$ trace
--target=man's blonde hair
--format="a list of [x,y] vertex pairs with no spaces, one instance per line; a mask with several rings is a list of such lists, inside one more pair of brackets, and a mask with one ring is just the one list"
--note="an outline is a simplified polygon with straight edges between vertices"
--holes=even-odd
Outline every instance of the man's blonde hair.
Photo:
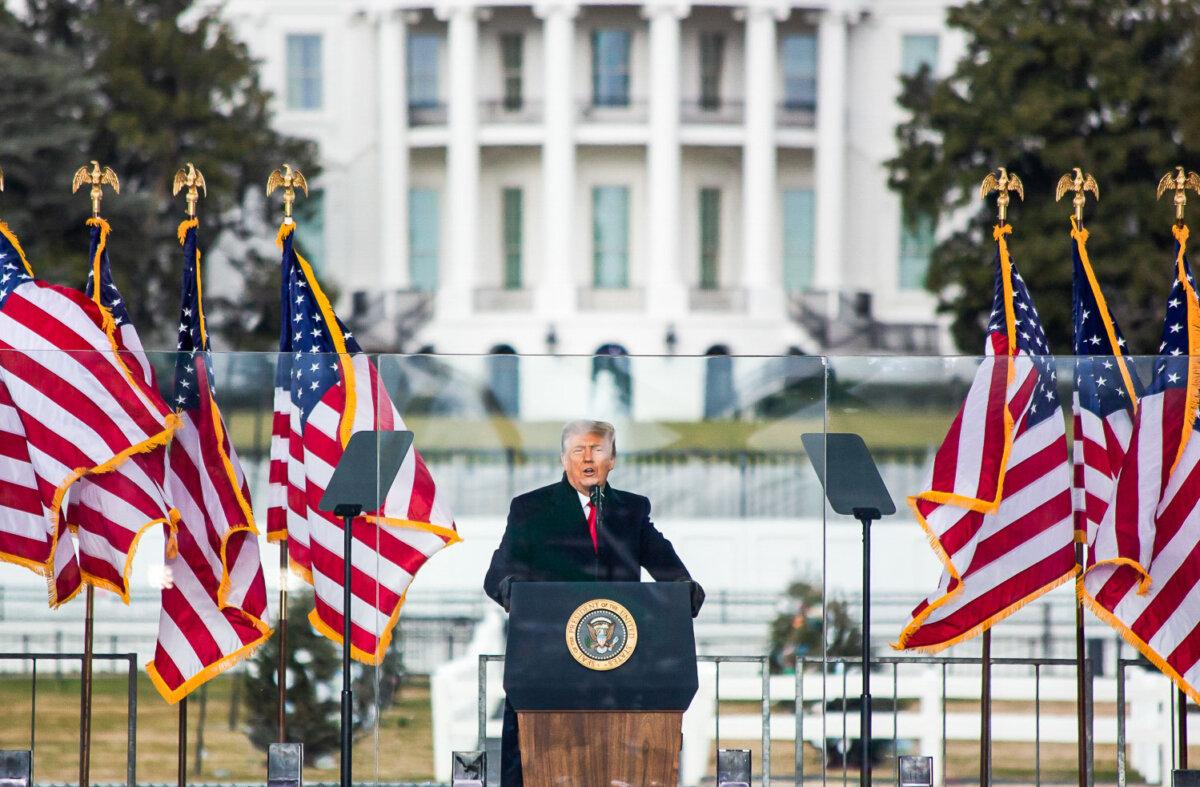
[[563,427],[561,439],[561,455],[565,457],[567,450],[567,444],[569,439],[575,436],[592,434],[600,436],[607,442],[614,457],[617,451],[615,440],[615,427],[609,422],[585,419],[578,419],[567,422]]

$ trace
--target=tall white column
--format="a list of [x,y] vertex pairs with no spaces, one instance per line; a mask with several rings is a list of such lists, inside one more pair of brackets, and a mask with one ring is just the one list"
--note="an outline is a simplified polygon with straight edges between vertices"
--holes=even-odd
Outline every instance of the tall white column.
[[842,257],[844,227],[842,222],[845,207],[846,153],[846,139],[847,15],[835,3],[820,19],[818,34],[818,63],[815,172],[816,180],[816,224],[814,281],[816,288],[830,292],[832,296],[845,285],[845,266]]
[[680,238],[681,154],[679,135],[680,113],[680,20],[688,11],[687,5],[653,5],[644,10],[649,20],[649,140],[647,155],[648,203],[648,290],[657,317],[673,318],[686,312],[687,284],[684,277]]
[[478,23],[474,6],[455,6],[448,10],[448,60],[449,64],[447,178],[445,207],[440,211],[443,230],[442,237],[447,239],[445,262],[439,274],[437,309],[439,318],[465,318],[471,311],[477,262],[480,156],[478,137],[477,57],[478,41]]
[[777,78],[776,10],[768,7],[750,6],[745,13],[745,142],[743,151],[742,281],[750,313],[756,317],[779,315],[783,309],[781,265],[774,250],[779,248],[776,196],[776,137],[775,108],[777,97]]
[[407,288],[410,281],[407,236],[408,219],[407,212],[408,187],[407,96],[404,65],[406,46],[406,26],[399,10],[385,10],[380,14],[377,31],[377,47],[379,192],[378,247],[376,275],[367,274],[361,283],[377,285],[390,290]]
[[574,104],[573,64],[576,6],[568,0],[553,0],[535,8],[535,12],[543,21],[543,73],[544,139],[542,150],[542,268],[535,295],[535,311],[551,321],[573,314],[577,300],[575,271],[587,261],[575,259],[573,224],[575,220],[573,205],[575,175]]

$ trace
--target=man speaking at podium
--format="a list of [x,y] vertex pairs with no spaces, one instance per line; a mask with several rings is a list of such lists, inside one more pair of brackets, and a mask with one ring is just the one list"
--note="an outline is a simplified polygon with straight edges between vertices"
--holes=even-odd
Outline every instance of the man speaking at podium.
[[[605,483],[616,462],[615,428],[605,421],[575,420],[564,425],[561,441],[561,461],[565,473],[560,481],[513,498],[503,539],[494,554],[484,582],[485,593],[508,611],[512,583],[534,581],[574,582],[587,581],[639,581],[642,567],[657,581],[690,581],[693,618],[705,599],[701,586],[694,582],[672,546],[650,520],[650,502],[646,497],[612,488]],[[501,787],[523,787],[518,738],[517,716],[512,706],[506,702],[502,741]]]

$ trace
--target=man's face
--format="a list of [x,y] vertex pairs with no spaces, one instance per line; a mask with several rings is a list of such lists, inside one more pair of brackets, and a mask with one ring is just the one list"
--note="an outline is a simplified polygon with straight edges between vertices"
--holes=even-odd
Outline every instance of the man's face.
[[615,456],[611,446],[603,436],[595,434],[582,434],[569,437],[562,462],[568,481],[573,488],[582,493],[588,494],[591,487],[605,484],[608,475],[615,465]]

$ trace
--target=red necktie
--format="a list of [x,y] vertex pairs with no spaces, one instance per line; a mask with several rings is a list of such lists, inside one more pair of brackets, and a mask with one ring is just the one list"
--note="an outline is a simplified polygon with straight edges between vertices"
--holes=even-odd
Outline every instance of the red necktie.
[[594,505],[589,502],[587,518],[589,529],[594,548],[594,552],[598,555],[598,544],[596,527],[597,523],[596,509]]

